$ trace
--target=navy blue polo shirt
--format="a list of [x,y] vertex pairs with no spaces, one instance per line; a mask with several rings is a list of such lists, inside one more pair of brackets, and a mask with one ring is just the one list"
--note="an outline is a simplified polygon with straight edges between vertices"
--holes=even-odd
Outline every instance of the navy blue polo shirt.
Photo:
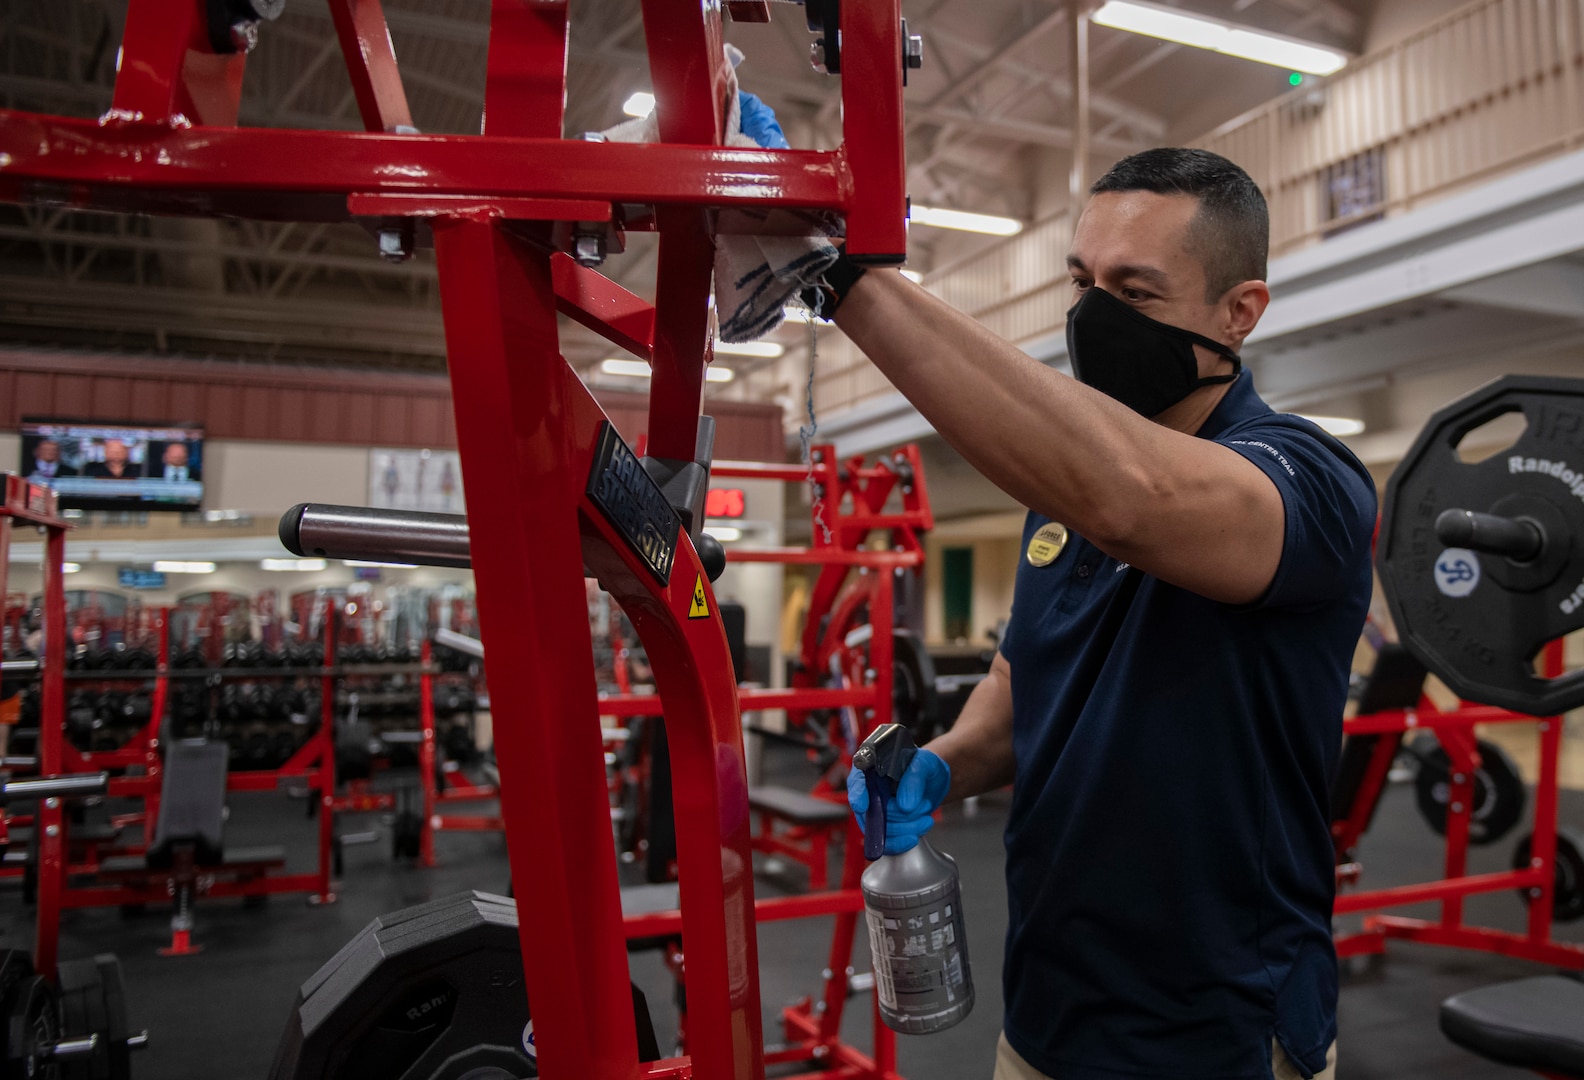
[[[1009,918],[1004,975],[1005,1037],[1031,1065],[1057,1080],[1226,1079],[1270,1080],[1273,1037],[1308,1076],[1320,1069],[1336,1033],[1337,973],[1330,923],[1335,888],[1328,794],[1339,755],[1349,667],[1371,594],[1370,543],[1376,512],[1375,486],[1362,464],[1341,444],[1307,421],[1271,411],[1244,373],[1198,433],[1243,455],[1272,478],[1285,504],[1285,542],[1277,573],[1263,598],[1243,607],[1213,601],[1130,568],[1075,534],[1054,562],[1039,568],[1021,558],[1004,652],[1011,669],[1017,771],[1006,841]],[[1029,514],[1023,545],[1049,518]]]

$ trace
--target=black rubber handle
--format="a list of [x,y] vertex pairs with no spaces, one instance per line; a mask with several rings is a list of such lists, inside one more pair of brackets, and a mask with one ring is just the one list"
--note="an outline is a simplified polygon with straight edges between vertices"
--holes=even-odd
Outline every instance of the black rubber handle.
[[1460,509],[1448,509],[1436,518],[1435,529],[1438,540],[1449,547],[1459,547],[1479,552],[1506,556],[1516,561],[1525,562],[1536,558],[1544,548],[1545,536],[1539,526],[1531,521]]

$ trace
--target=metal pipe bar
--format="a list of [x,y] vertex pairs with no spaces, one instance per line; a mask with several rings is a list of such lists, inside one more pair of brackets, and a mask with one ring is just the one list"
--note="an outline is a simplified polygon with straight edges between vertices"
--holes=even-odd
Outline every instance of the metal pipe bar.
[[283,545],[295,554],[314,557],[468,568],[471,564],[466,516],[336,505],[303,503],[289,510],[280,521],[279,536]]
[[1447,509],[1436,518],[1435,527],[1437,539],[1446,546],[1462,548],[1489,554],[1502,555],[1519,562],[1531,561],[1543,552],[1546,538],[1540,527],[1530,520],[1460,509]]
[[210,214],[317,221],[346,220],[346,196],[371,193],[590,199],[605,202],[696,206],[851,210],[854,197],[852,178],[842,151],[769,150],[720,146],[608,143],[502,136],[352,134],[326,131],[171,127],[142,123],[110,124],[0,109],[0,152],[9,157],[0,199],[26,203],[49,197],[61,182],[82,186],[73,190],[74,207],[134,212],[164,211],[188,214],[199,204]]
[[108,784],[108,772],[88,774],[72,774],[11,781],[0,785],[0,801],[82,797],[105,794]]

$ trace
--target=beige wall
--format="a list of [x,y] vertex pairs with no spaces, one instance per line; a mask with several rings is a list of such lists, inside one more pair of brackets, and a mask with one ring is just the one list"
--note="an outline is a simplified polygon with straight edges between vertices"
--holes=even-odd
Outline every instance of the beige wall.
[[944,637],[944,597],[942,579],[943,549],[953,547],[971,547],[973,551],[973,589],[969,644],[982,647],[988,644],[986,633],[1007,617],[1010,611],[1021,542],[1021,515],[997,514],[946,524],[926,539],[925,624],[926,641],[932,644],[952,644]]

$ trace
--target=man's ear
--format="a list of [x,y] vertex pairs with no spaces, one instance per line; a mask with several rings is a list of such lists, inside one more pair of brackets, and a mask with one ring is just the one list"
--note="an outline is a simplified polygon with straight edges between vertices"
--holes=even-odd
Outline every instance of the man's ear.
[[1243,341],[1254,329],[1270,302],[1270,292],[1265,281],[1252,280],[1243,282],[1233,287],[1223,296],[1221,304],[1226,336],[1231,338],[1240,350]]

